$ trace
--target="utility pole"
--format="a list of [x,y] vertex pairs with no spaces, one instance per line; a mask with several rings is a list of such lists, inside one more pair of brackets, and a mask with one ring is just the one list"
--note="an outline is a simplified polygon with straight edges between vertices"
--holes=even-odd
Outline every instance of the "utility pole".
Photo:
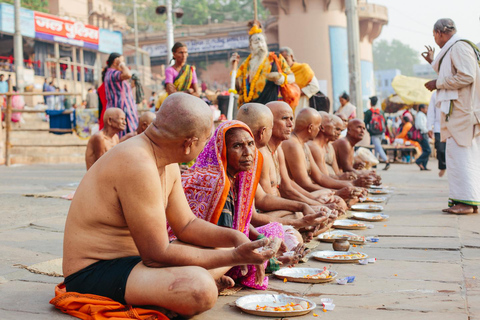
[[135,51],[135,67],[138,73],[140,72],[139,66],[140,58],[139,60],[139,55],[138,46],[139,48],[138,41],[138,30],[137,13],[137,9],[136,0],[133,0],[133,4],[134,24],[134,29]]
[[169,67],[173,56],[173,54],[171,50],[174,44],[174,32],[173,28],[172,9],[172,0],[166,0],[166,11],[167,17],[166,21],[167,45],[167,61],[166,65]]
[[357,107],[357,118],[363,119],[363,104],[362,97],[361,74],[361,70],[359,48],[359,24],[357,6],[357,0],[345,0],[347,23],[348,50],[349,72],[349,77],[350,81],[349,86],[351,102]]
[[15,0],[14,5],[14,22],[15,27],[14,36],[14,60],[16,79],[16,85],[18,92],[23,92],[24,86],[24,79],[23,74],[24,76],[23,53],[23,41],[21,31],[20,16],[21,0]]

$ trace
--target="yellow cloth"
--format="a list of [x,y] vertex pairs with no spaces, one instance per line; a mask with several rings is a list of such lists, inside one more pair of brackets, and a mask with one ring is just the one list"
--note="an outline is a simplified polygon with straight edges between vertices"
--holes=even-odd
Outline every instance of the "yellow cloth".
[[295,82],[300,88],[301,89],[308,85],[310,83],[314,76],[314,72],[313,71],[308,64],[304,63],[300,64],[301,63],[294,62],[294,64],[290,67],[293,72],[295,76]]
[[155,105],[155,111],[158,111],[162,104],[164,100],[165,100],[168,95],[168,94],[166,91],[164,92],[160,95],[159,96]]
[[187,64],[183,66],[174,82],[174,86],[176,87],[177,91],[184,91],[190,88],[193,78],[193,74],[195,71],[195,67]]
[[[273,58],[269,54],[263,64],[258,68],[262,68],[259,76],[257,81],[255,85],[255,89],[252,101],[257,100],[264,88],[267,80],[266,75],[271,72],[272,66],[274,62]],[[250,91],[250,81],[253,79],[249,79],[250,65],[246,65],[245,60],[238,69],[236,77],[241,79],[241,88],[239,92],[239,98],[238,107],[244,104],[243,97],[243,90],[247,90],[243,87],[243,81],[244,77],[247,77],[247,86]],[[277,71],[283,73],[287,75],[293,73],[284,58],[280,54],[279,59],[282,69]]]

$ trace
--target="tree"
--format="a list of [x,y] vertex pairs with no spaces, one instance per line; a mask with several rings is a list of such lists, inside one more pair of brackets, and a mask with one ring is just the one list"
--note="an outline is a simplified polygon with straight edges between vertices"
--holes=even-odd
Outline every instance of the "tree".
[[[177,29],[182,25],[202,25],[215,22],[222,22],[226,20],[241,21],[253,20],[253,0],[173,0],[173,7],[183,9],[184,13],[183,17],[175,22]],[[160,16],[155,14],[155,7],[158,6],[158,2],[153,0],[137,0],[138,29],[142,31],[165,30],[165,15]],[[115,11],[126,15],[128,25],[133,28],[133,0],[113,0],[114,7]],[[258,3],[258,13],[260,21],[268,18],[269,14],[268,10]]]
[[398,40],[394,39],[390,42],[383,40],[375,41],[373,45],[373,56],[374,68],[375,70],[398,69],[400,70],[402,74],[409,76],[413,76],[413,65],[420,63],[419,54],[414,49]]
[[[21,3],[21,7],[36,11],[44,12],[48,12],[48,1],[40,0],[23,0]],[[11,4],[14,4],[14,0],[5,0],[4,2]]]

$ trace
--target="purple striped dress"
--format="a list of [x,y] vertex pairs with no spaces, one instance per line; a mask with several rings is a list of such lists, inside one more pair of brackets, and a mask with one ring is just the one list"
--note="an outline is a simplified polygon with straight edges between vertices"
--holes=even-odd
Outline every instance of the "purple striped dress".
[[120,138],[126,134],[135,131],[138,126],[138,114],[131,87],[127,80],[121,80],[121,71],[112,68],[108,68],[104,81],[107,103],[106,108],[116,107],[121,109],[125,112],[126,118],[126,129],[118,134]]

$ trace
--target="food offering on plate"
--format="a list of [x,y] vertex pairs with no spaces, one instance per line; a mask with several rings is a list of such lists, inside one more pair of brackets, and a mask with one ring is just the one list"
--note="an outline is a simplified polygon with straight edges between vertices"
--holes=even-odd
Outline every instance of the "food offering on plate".
[[325,262],[330,262],[345,263],[356,262],[369,256],[364,253],[351,251],[347,252],[337,251],[317,251],[311,255],[317,260]]
[[273,273],[278,278],[285,281],[297,282],[302,283],[324,283],[329,282],[333,280],[337,277],[337,272],[330,270],[326,267],[322,268],[283,268]]
[[377,213],[359,212],[355,212],[352,214],[352,218],[360,220],[372,222],[379,221],[383,221],[388,219],[389,217],[390,216],[381,213]]
[[368,193],[373,194],[387,194],[391,193],[391,191],[386,189],[374,189],[370,188],[369,190],[368,188]]
[[356,204],[352,206],[351,205],[351,210],[356,211],[361,211],[374,212],[372,211],[378,212],[383,210],[384,209],[383,206],[382,206],[375,204]]
[[297,311],[308,310],[310,307],[309,303],[305,301],[301,301],[301,302],[296,304],[292,302],[283,306],[275,307],[267,306],[263,306],[257,305],[256,308],[257,311],[274,311],[278,312],[289,311]]
[[339,229],[351,229],[360,230],[368,228],[366,227],[368,226],[364,223],[359,221],[353,220],[336,220],[333,225],[334,228]]
[[354,233],[346,231],[336,230],[332,230],[334,231],[328,231],[319,235],[317,239],[323,242],[333,242],[337,239],[347,237],[347,240],[352,244],[364,244],[365,242],[365,238],[364,236],[360,236]]
[[362,197],[358,199],[361,201],[359,202],[366,203],[381,203],[386,201],[386,197]]
[[312,301],[308,299],[286,295],[266,294],[253,294],[255,295],[250,295],[239,298],[236,302],[236,306],[246,313],[262,316],[273,317],[288,317],[304,315],[310,312],[316,308],[316,304]]

